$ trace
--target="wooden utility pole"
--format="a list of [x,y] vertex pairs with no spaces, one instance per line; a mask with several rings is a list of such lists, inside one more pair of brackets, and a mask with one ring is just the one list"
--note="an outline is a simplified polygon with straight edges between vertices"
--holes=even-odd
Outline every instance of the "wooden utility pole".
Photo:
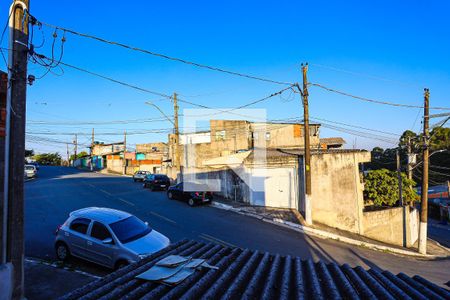
[[175,93],[173,94],[174,112],[174,125],[175,141],[174,146],[175,155],[174,164],[176,167],[180,175],[180,181],[182,181],[182,170],[181,161],[180,148],[179,143],[180,145],[179,130],[179,126],[178,113],[179,107],[177,101],[177,94]]
[[428,142],[429,136],[429,89],[425,87],[424,92],[424,107],[423,146],[422,182],[421,195],[421,212],[420,216],[419,239],[419,252],[426,255],[427,247],[427,229],[428,207],[428,178],[429,156]]
[[126,174],[127,161],[126,159],[127,143],[126,131],[124,131],[124,143],[123,160],[123,174]]
[[94,139],[95,137],[94,128],[92,128],[92,136],[91,140],[90,155],[90,168],[92,172],[94,168],[93,167],[93,155]]
[[12,292],[12,299],[22,299],[24,295],[24,268],[23,264],[24,252],[24,177],[25,132],[26,114],[27,65],[28,53],[28,22],[29,0],[13,1],[10,8],[8,24],[9,28],[8,83],[6,107],[5,142],[5,167],[3,196],[3,202],[1,206],[3,210],[1,221],[2,232],[1,253],[1,264],[7,268],[12,265],[12,282],[9,281],[11,277],[5,276],[6,280],[0,283],[5,286],[6,298],[10,297]]
[[312,224],[311,205],[311,171],[310,164],[311,156],[310,149],[311,151],[310,140],[309,120],[308,87],[307,75],[308,67],[307,62],[304,66],[302,63],[303,84],[302,97],[303,102],[304,128],[304,152],[305,186],[305,220],[307,224]]

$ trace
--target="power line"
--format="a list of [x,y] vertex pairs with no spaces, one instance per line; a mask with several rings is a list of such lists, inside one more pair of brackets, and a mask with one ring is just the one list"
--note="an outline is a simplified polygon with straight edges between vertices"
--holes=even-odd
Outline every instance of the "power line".
[[[364,101],[379,104],[392,106],[396,107],[415,108],[425,108],[422,106],[414,105],[402,104],[384,101],[371,99],[353,95],[348,93],[336,90],[322,85],[317,83],[309,83],[309,85],[318,87],[327,91],[339,94],[345,96]],[[430,109],[441,110],[450,110],[450,108],[448,107],[430,107]]]
[[394,83],[406,86],[416,87],[412,84],[386,78],[358,72],[347,70],[341,68],[337,68],[332,66],[328,66],[321,64],[310,63],[310,65],[330,70],[349,74],[354,75],[360,77],[360,76],[365,77],[367,78],[381,81]]
[[[278,95],[280,95],[287,90],[292,90],[293,85],[291,85],[277,92],[273,93],[268,96],[262,98],[240,106],[235,108],[223,110],[209,107],[208,106],[196,103],[183,99],[178,99],[178,101],[184,103],[192,105],[198,107],[208,109],[212,109],[218,111],[218,113],[230,113],[241,116],[246,117],[250,117],[237,113],[232,113],[233,111],[247,107],[267,100]],[[162,97],[167,99],[172,100],[172,96],[168,95],[158,92],[153,91],[131,84],[108,77],[79,67],[68,64],[64,62],[60,61],[59,64],[72,68],[109,81],[125,86],[141,91]],[[44,55],[35,53],[37,56],[46,59],[50,59]]]
[[164,54],[158,53],[148,50],[128,45],[118,42],[106,40],[106,39],[92,35],[78,32],[74,30],[66,28],[61,27],[47,23],[39,21],[40,24],[59,30],[63,30],[64,31],[78,36],[95,40],[104,43],[112,45],[117,46],[131,50],[140,52],[173,61],[179,62],[185,64],[191,65],[197,67],[211,70],[241,77],[272,83],[282,85],[292,85],[292,83],[285,82],[264,78],[232,71],[217,67],[207,65],[191,61],[184,59],[178,58]]

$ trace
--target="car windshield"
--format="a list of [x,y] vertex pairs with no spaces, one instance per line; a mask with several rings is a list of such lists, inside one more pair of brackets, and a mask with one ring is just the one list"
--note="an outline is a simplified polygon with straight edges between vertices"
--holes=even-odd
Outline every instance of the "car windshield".
[[26,165],[25,170],[34,170],[34,166],[27,166]]
[[127,218],[109,225],[112,230],[121,243],[127,243],[133,241],[150,233],[152,229],[141,220],[134,216],[131,216]]
[[168,179],[168,177],[164,175],[156,175],[155,178],[157,180],[164,180]]

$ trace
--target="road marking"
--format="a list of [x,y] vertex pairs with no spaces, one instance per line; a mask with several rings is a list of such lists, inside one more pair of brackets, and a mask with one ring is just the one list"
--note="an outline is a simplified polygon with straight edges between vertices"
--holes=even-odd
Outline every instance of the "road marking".
[[176,224],[176,222],[170,219],[159,214],[152,211],[148,213],[151,214],[167,221],[171,223]]
[[86,184],[89,186],[93,188],[95,188],[95,186],[91,184]]
[[132,206],[135,206],[135,204],[126,200],[122,198],[119,198],[117,199]]
[[110,196],[112,196],[112,194],[107,191],[103,190],[104,189],[100,189],[98,190]]
[[203,233],[198,236],[200,237],[207,240],[212,241],[212,242],[220,244],[224,246],[236,248],[237,246],[234,245],[230,243],[224,241],[220,239],[214,237]]
[[103,278],[100,276],[99,276],[86,272],[80,270],[67,267],[63,265],[63,266],[60,265],[56,262],[51,263],[43,260],[31,258],[25,258],[25,261],[29,263],[36,264],[40,264],[55,268],[62,269],[80,274],[97,279]]

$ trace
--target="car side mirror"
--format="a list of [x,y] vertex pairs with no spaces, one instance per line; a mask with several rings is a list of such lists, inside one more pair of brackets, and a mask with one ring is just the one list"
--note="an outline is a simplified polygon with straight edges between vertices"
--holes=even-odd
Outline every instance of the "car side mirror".
[[101,241],[103,242],[101,243],[106,244],[113,244],[113,242],[112,238],[107,238]]

